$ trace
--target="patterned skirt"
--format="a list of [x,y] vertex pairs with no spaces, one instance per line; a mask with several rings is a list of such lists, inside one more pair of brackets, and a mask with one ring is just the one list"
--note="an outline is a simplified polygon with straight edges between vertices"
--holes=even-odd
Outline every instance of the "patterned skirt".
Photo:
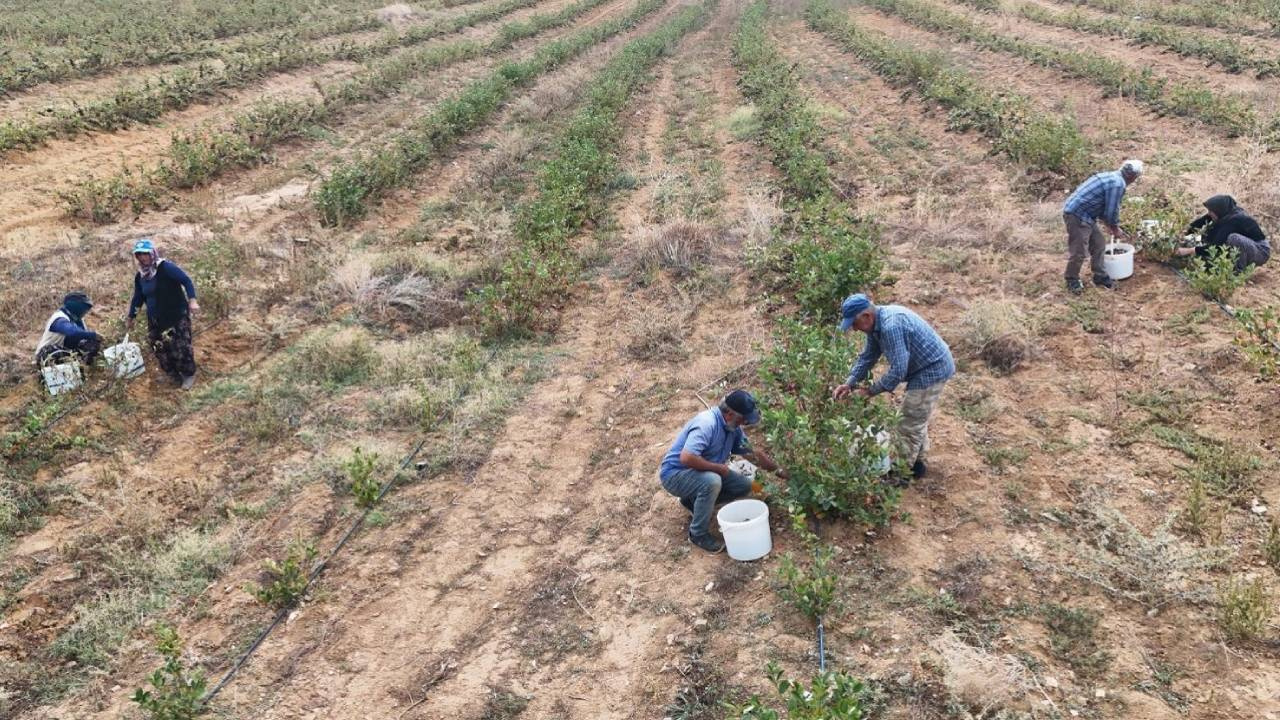
[[148,328],[148,339],[161,370],[176,381],[181,381],[183,377],[192,376],[196,373],[190,316],[185,314],[173,327],[161,328],[149,323]]

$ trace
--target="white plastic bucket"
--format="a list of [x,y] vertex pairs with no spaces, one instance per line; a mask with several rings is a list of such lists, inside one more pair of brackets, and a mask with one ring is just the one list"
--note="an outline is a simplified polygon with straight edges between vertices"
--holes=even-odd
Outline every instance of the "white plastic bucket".
[[82,375],[79,361],[71,360],[59,363],[44,365],[40,369],[45,386],[49,393],[54,396],[77,389],[82,383]]
[[717,518],[725,543],[727,552],[730,558],[741,561],[751,561],[766,556],[771,550],[771,538],[768,517],[768,507],[763,501],[752,499],[742,499],[727,504],[718,511]]
[[1131,277],[1133,273],[1135,247],[1127,243],[1111,243],[1104,248],[1104,267],[1109,277],[1115,280],[1121,280]]
[[[873,432],[873,428],[862,428],[860,437],[867,438],[873,435],[882,451],[881,458],[867,467],[867,473],[883,476],[890,471],[892,464],[892,459],[890,455],[891,445],[891,436],[887,431],[881,430]],[[851,458],[857,455],[859,443],[851,442],[848,449]]]
[[121,343],[107,348],[103,351],[103,356],[108,366],[113,368],[116,377],[126,379],[136,377],[144,373],[144,363],[140,346],[136,343],[129,342],[127,334]]

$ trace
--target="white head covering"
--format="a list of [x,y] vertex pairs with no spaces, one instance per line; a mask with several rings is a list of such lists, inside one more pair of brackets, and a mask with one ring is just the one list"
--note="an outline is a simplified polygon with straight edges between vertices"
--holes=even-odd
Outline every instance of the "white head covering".
[[1141,176],[1144,170],[1144,164],[1141,160],[1135,159],[1128,159],[1121,165],[1121,171],[1134,176]]

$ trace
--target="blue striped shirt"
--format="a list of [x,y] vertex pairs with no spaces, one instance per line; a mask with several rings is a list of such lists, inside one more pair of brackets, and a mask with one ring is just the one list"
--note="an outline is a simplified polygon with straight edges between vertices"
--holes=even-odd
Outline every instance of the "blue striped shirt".
[[1127,187],[1120,171],[1108,171],[1094,174],[1081,184],[1068,198],[1063,208],[1064,212],[1074,215],[1087,224],[1092,224],[1098,220],[1102,220],[1112,226],[1118,226],[1120,205]]
[[877,306],[874,326],[866,335],[866,343],[851,371],[847,384],[853,386],[864,380],[882,355],[888,358],[889,371],[869,388],[873,395],[894,390],[905,379],[908,390],[920,389],[948,379],[954,375],[956,370],[954,360],[947,344],[919,315],[904,307],[893,305]]

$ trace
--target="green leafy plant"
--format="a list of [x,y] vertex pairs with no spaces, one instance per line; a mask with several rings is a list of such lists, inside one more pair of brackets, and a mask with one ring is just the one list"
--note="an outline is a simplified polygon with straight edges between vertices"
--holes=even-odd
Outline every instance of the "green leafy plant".
[[1251,580],[1239,579],[1228,580],[1222,587],[1219,598],[1219,609],[1218,620],[1228,639],[1235,641],[1248,641],[1261,637],[1273,612],[1272,600],[1261,578],[1255,578]]
[[164,664],[152,673],[148,680],[151,689],[136,689],[131,700],[138,705],[149,720],[191,720],[202,714],[204,708],[201,700],[205,692],[207,683],[202,672],[186,667],[182,660],[182,645],[176,630],[169,626],[160,626],[157,630],[157,649],[164,659]]
[[1240,252],[1235,248],[1227,246],[1215,246],[1209,248],[1207,257],[1194,257],[1185,270],[1186,277],[1192,287],[1207,297],[1218,302],[1227,303],[1237,289],[1244,285],[1255,271],[1255,266],[1250,266],[1240,272],[1236,272],[1235,267]]
[[1267,563],[1275,570],[1280,571],[1280,523],[1273,518],[1268,524],[1267,534],[1262,546],[1263,556]]
[[769,446],[790,475],[783,497],[798,510],[823,516],[840,516],[873,525],[884,525],[891,519],[900,492],[882,481],[882,466],[885,450],[875,436],[882,431],[892,432],[898,422],[896,411],[881,401],[854,397],[841,401],[831,399],[831,386],[845,378],[856,348],[830,325],[808,326],[792,321],[783,321],[773,350],[762,360],[760,372],[765,434]]
[[260,602],[277,610],[295,607],[300,603],[308,587],[310,567],[318,553],[313,543],[299,539],[290,543],[283,561],[266,560],[263,564],[263,570],[268,582],[264,585],[252,586],[248,588],[252,595]]
[[784,717],[790,720],[861,720],[869,715],[865,711],[870,690],[862,681],[840,671],[828,671],[815,675],[807,685],[784,677],[782,670],[777,664],[770,662],[766,672],[785,708],[782,713],[772,708],[758,696],[752,696],[745,705],[733,709],[733,717],[743,720],[779,720]]
[[780,561],[778,571],[778,592],[783,600],[814,620],[822,619],[828,612],[836,607],[837,575],[833,567],[834,549],[824,546],[813,548],[810,562],[806,568],[796,564],[790,555],[784,555]]
[[1189,534],[1202,538],[1205,537],[1210,522],[1211,512],[1205,485],[1202,479],[1197,477],[1192,479],[1191,486],[1180,518],[1183,526]]
[[1072,608],[1054,604],[1045,606],[1042,612],[1049,635],[1050,649],[1054,656],[1066,663],[1080,676],[1091,677],[1100,674],[1111,661],[1111,655],[1098,646],[1096,635],[1099,618],[1097,614],[1082,608]]
[[1149,259],[1165,263],[1174,257],[1174,251],[1183,245],[1184,232],[1193,218],[1194,201],[1188,193],[1163,188],[1154,188],[1142,195],[1127,195],[1121,206],[1120,225],[1129,230],[1137,249]]
[[357,447],[350,458],[343,463],[343,468],[349,481],[351,493],[354,497],[358,506],[365,508],[373,507],[377,502],[381,487],[374,475],[378,460],[378,454],[365,454],[361,448]]
[[1280,373],[1280,307],[1266,307],[1257,309],[1237,309],[1235,316],[1240,325],[1240,329],[1234,341],[1250,362],[1264,378],[1274,377]]

